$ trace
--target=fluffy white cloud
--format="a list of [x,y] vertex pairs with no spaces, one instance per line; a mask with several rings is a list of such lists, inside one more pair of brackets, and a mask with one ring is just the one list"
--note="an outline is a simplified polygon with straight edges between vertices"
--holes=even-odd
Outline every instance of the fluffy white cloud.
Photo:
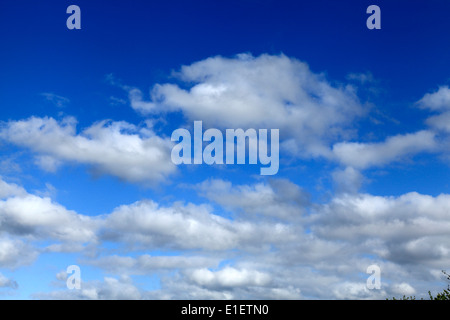
[[364,111],[352,87],[337,87],[330,84],[323,75],[314,73],[309,68],[307,64],[283,55],[276,56],[266,55],[255,57],[248,54],[240,54],[233,58],[213,57],[183,67],[174,75],[190,88],[186,89],[174,84],[158,84],[153,87],[150,101],[144,101],[142,92],[136,88],[128,90],[132,108],[143,113],[161,113],[171,111],[182,111],[190,120],[201,120],[208,126],[223,128],[256,128],[279,129],[283,139],[290,141],[290,151],[303,156],[317,155],[321,156],[329,154],[326,142],[348,134],[345,129],[355,118],[362,115]]
[[335,183],[335,188],[337,193],[356,193],[360,188],[364,178],[360,172],[351,167],[348,167],[343,170],[338,169],[332,173],[333,182]]
[[372,166],[379,166],[387,164],[391,162],[400,160],[407,156],[411,156],[421,152],[429,152],[436,151],[438,147],[434,132],[424,130],[415,133],[388,137],[384,142],[374,143],[342,142],[334,145],[333,150],[334,157],[342,164],[359,169],[365,169]]
[[[245,221],[227,219],[212,213],[209,206],[189,204],[185,205],[176,204],[170,207],[161,207],[153,201],[140,201],[130,205],[123,205],[114,210],[105,220],[105,228],[102,233],[102,237],[107,240],[122,241],[129,243],[141,243],[154,248],[189,249],[222,250],[227,250],[235,248],[263,248],[267,245],[287,241],[294,235],[288,225],[280,223],[253,223]],[[261,242],[260,233],[266,233],[267,237]]]
[[441,130],[445,132],[450,132],[450,88],[447,86],[441,86],[436,92],[430,93],[425,94],[423,98],[417,102],[418,106],[423,109],[427,109],[438,113],[439,114],[431,116],[426,120],[427,124],[436,129]]
[[399,297],[408,296],[406,297],[412,296],[416,294],[416,290],[409,284],[405,282],[401,282],[403,283],[395,284],[392,287],[392,292],[398,296]]
[[82,295],[89,299],[108,300],[135,300],[143,298],[140,291],[132,282],[130,278],[124,277],[118,279],[110,277],[106,277],[101,285],[97,287],[90,287],[84,288],[81,292]]
[[211,215],[207,207],[191,205],[165,208],[152,201],[141,201],[130,205],[125,205],[121,206],[108,216],[106,223],[109,229],[104,232],[105,239],[116,239],[121,241],[138,242],[157,247],[162,246],[181,248],[206,248],[216,250],[235,246],[237,240],[233,231],[231,222],[219,216]]
[[[393,198],[357,193],[364,177],[358,170],[385,165],[419,153],[438,151],[437,131],[427,130],[392,136],[381,142],[347,142],[354,138],[352,122],[365,112],[352,86],[335,86],[321,74],[313,73],[305,63],[282,55],[277,56],[241,54],[233,58],[213,57],[183,67],[175,74],[176,84],[158,84],[153,87],[147,102],[139,89],[122,86],[129,94],[131,106],[140,113],[159,116],[167,112],[181,112],[189,121],[202,120],[208,126],[222,128],[280,128],[283,148],[298,156],[321,156],[344,166],[331,174],[338,195],[329,194],[329,202],[312,203],[304,189],[286,179],[268,179],[252,184],[210,179],[193,187],[209,204],[174,203],[163,206],[151,199],[117,207],[110,213],[95,217],[88,217],[71,210],[41,194],[30,194],[21,186],[0,180],[0,267],[14,269],[32,263],[40,253],[70,251],[85,254],[77,261],[115,275],[98,281],[83,281],[82,290],[66,290],[36,295],[41,298],[98,299],[218,299],[379,298],[427,291],[430,283],[439,279],[436,273],[450,264],[450,218],[448,214],[450,196],[444,194],[434,197],[413,192]],[[55,171],[66,162],[87,165],[99,173],[108,174],[133,183],[155,183],[163,181],[176,170],[170,158],[171,141],[154,133],[150,125],[136,126],[126,122],[101,121],[78,132],[74,118],[56,119],[33,117],[25,120],[4,122],[0,129],[0,138],[33,151],[37,165],[48,171]],[[419,107],[439,113],[426,120],[432,128],[450,132],[450,89],[442,86],[437,92],[426,94],[418,103]],[[373,263],[380,264],[382,271],[382,290],[372,291],[366,287],[366,267]],[[161,275],[161,289],[148,292],[133,283],[133,275]],[[348,80],[365,84],[375,81],[370,73],[349,75]],[[46,99],[59,107],[70,101],[53,94],[43,94]],[[0,274],[0,287],[13,288],[18,284]],[[63,288],[68,274],[64,271],[55,276]],[[112,97],[111,102],[123,104],[122,100]],[[231,218],[220,216],[226,210]]]
[[[235,219],[226,219],[215,214],[211,206],[177,203],[163,207],[152,201],[140,201],[133,204],[120,206],[111,213],[96,218],[82,216],[48,199],[29,194],[16,184],[0,183],[1,189],[7,197],[0,202],[0,230],[4,236],[0,240],[0,267],[13,269],[33,262],[42,250],[32,246],[34,240],[47,240],[71,244],[89,242],[101,251],[104,241],[114,241],[119,249],[128,252],[147,250],[165,250],[169,255],[106,255],[82,259],[81,264],[99,268],[120,278],[108,277],[100,281],[83,281],[82,290],[63,290],[35,296],[40,298],[53,299],[272,299],[324,298],[329,299],[377,299],[427,292],[430,281],[440,280],[435,274],[449,264],[450,218],[447,213],[450,203],[450,195],[431,196],[410,193],[397,197],[385,197],[343,192],[324,205],[305,202],[303,191],[287,180],[273,179],[267,182],[250,185],[234,185],[222,180],[209,180],[195,186],[204,196],[233,212]],[[276,216],[262,211],[265,205],[276,211],[277,205],[288,213],[307,209],[300,220],[286,220],[282,223],[274,223],[270,220],[251,218],[256,212],[263,216]],[[365,268],[374,263],[379,263],[382,271],[382,290],[368,290],[366,286]],[[148,292],[132,282],[133,275],[161,275],[161,288]],[[62,271],[56,277],[62,284],[68,276]],[[57,243],[46,247],[51,251],[58,250]],[[244,205],[247,201],[257,206],[253,209]],[[216,197],[216,192],[223,194],[223,200]],[[82,251],[84,246],[77,246],[76,251]],[[260,207],[256,205],[260,200],[264,203]],[[240,203],[239,197],[247,200]]]
[[252,185],[232,185],[231,182],[218,179],[211,179],[196,186],[203,196],[212,201],[234,212],[239,211],[244,214],[249,218],[253,216],[260,218],[260,216],[275,217],[285,219],[294,219],[300,217],[309,203],[309,199],[308,194],[297,185],[285,179],[271,179],[266,183],[259,183]]
[[[46,197],[42,197],[28,193],[25,189],[15,184],[8,183],[0,178],[0,267],[14,269],[33,263],[41,252],[77,252],[89,250],[97,243],[97,232],[101,222],[101,218],[95,218],[84,216],[70,210]],[[38,245],[42,241],[46,242],[46,246]]]
[[422,108],[428,109],[436,111],[444,111],[450,109],[450,88],[447,86],[441,86],[436,92],[430,93],[425,94],[423,98],[416,103]]
[[39,118],[33,117],[26,120],[6,122],[0,132],[0,138],[20,146],[26,147],[39,154],[37,162],[45,169],[53,171],[61,161],[67,161],[90,165],[99,172],[113,175],[127,181],[149,184],[162,181],[169,175],[175,171],[175,167],[170,158],[170,153],[172,144],[169,139],[164,139],[154,134],[150,128],[146,127],[140,128],[125,122],[118,122],[102,121],[97,123],[77,134],[76,129],[76,122],[74,118],[66,118],[59,122],[52,118]]
[[[305,63],[282,55],[277,56],[265,55],[254,57],[248,54],[241,54],[233,58],[213,57],[182,67],[180,71],[174,74],[183,85],[171,84],[157,84],[152,88],[149,101],[145,101],[142,93],[139,89],[126,87],[132,108],[145,114],[158,114],[174,111],[181,111],[191,120],[202,120],[206,126],[225,128],[280,128],[282,151],[298,156],[321,156],[358,169],[384,165],[418,153],[436,151],[437,145],[434,132],[425,131],[388,137],[383,143],[338,142],[354,136],[350,126],[354,120],[365,114],[365,108],[361,105],[352,86],[340,87],[333,86],[323,75],[313,73]],[[438,92],[425,95],[418,105],[435,110],[448,110],[448,98],[450,89],[442,86]],[[429,122],[438,127],[447,128],[449,116],[444,114],[435,119],[430,117]],[[349,79],[364,81],[370,81],[370,74],[350,74]]]
[[[42,292],[34,293],[33,297],[37,299],[50,300],[50,299],[63,300],[137,300],[145,298],[142,291],[133,284],[132,280],[129,277],[123,276],[119,278],[106,277],[101,281],[90,281],[82,282],[82,288],[79,290],[60,290],[44,293]],[[62,276],[58,276],[58,280],[66,282]]]
[[430,117],[426,120],[427,124],[437,129],[441,130],[445,132],[450,132],[450,111],[446,111],[438,115],[432,116]]
[[238,269],[231,267],[226,267],[217,271],[212,271],[205,268],[201,269],[197,269],[189,272],[188,278],[195,283],[201,286],[218,289],[228,288],[256,286],[265,286],[269,283],[271,279],[269,275],[256,270]]
[[6,288],[17,289],[18,287],[18,286],[17,282],[4,276],[4,275],[0,273],[0,288]]
[[351,195],[347,194],[336,198],[330,203],[322,207],[320,211],[316,214],[312,229],[314,233],[322,238],[344,241],[348,241],[358,247],[363,244],[368,246],[365,250],[370,249],[372,254],[376,254],[382,258],[401,264],[419,263],[435,268],[442,268],[450,263],[449,255],[450,251],[450,217],[447,210],[450,205],[450,195],[441,195],[433,197],[412,192],[398,197],[384,197],[365,194]]
[[185,270],[186,269],[199,268],[216,267],[220,261],[220,258],[216,257],[211,257],[199,255],[193,256],[186,255],[176,256],[152,256],[148,254],[146,254],[136,257],[114,255],[96,258],[95,260],[89,260],[84,262],[86,263],[101,268],[104,270],[118,274],[125,274],[129,275],[136,274],[148,274],[154,272],[159,272],[167,270],[171,271],[179,269]]
[[22,236],[32,240],[41,239],[55,239],[60,241],[77,242],[86,242],[95,241],[96,236],[95,231],[96,225],[96,221],[86,216],[80,215],[73,211],[67,210],[62,206],[53,202],[48,198],[42,198],[34,195],[26,194],[28,195],[17,197],[13,197],[0,201],[0,231],[12,235]]
[[34,248],[29,244],[23,241],[16,239],[11,239],[7,237],[0,237],[0,267],[5,268],[15,269],[21,266],[30,264],[37,258],[38,254],[38,250]]
[[26,191],[21,187],[16,184],[10,183],[5,182],[0,176],[0,199],[9,198],[7,197],[14,196],[25,195]]
[[242,299],[298,299],[302,297],[300,289],[294,285],[277,280],[273,282],[271,274],[254,269],[246,268],[237,268],[228,266],[221,269],[213,271],[206,269],[189,270],[182,273],[177,273],[174,277],[164,279],[161,289],[148,292],[146,292],[146,296],[153,299],[219,299],[223,300]]
[[[397,197],[380,197],[363,194],[344,192],[325,204],[310,204],[312,212],[299,221],[292,221],[278,228],[275,223],[269,227],[261,221],[255,221],[241,211],[245,208],[236,199],[240,196],[249,200],[266,194],[273,202],[272,196],[284,188],[277,189],[270,184],[261,184],[234,186],[223,180],[210,180],[196,186],[198,190],[218,204],[232,210],[238,219],[230,220],[214,216],[209,207],[192,205],[175,205],[171,207],[159,207],[155,202],[139,202],[132,205],[119,207],[105,220],[107,231],[103,233],[106,239],[132,244],[139,242],[144,243],[149,250],[156,248],[187,249],[203,249],[194,256],[158,257],[146,255],[136,257],[116,256],[106,257],[88,263],[118,274],[153,274],[162,270],[171,270],[175,273],[162,279],[162,288],[151,292],[145,292],[144,297],[171,299],[296,299],[300,298],[351,299],[379,299],[417,292],[428,292],[430,279],[439,280],[435,273],[449,264],[450,220],[446,210],[450,205],[450,195],[442,195],[435,197],[413,193]],[[382,290],[370,290],[365,286],[369,273],[364,277],[367,267],[374,263],[380,264],[382,272]],[[217,270],[217,263],[229,260],[233,262]],[[222,202],[215,197],[216,191],[223,191],[224,198]],[[291,204],[304,210],[301,200]],[[287,187],[291,182],[273,180]],[[120,233],[113,236],[112,229]]]
[[373,291],[367,288],[365,281],[356,282],[352,282],[346,281],[335,285],[333,289],[333,293],[336,299],[350,299],[355,300],[368,299],[372,299],[376,298],[380,299],[387,298],[387,294],[385,290]]

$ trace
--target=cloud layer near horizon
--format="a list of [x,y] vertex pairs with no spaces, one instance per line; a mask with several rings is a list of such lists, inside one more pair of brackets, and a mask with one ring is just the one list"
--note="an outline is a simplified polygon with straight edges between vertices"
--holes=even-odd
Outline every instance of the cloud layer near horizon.
[[[440,266],[449,264],[450,220],[447,210],[450,205],[450,194],[433,197],[412,192],[398,197],[383,197],[364,194],[344,194],[333,199],[328,203],[311,207],[308,203],[288,201],[282,191],[284,185],[293,183],[283,180],[273,180],[270,184],[262,183],[231,186],[229,181],[208,180],[198,187],[221,188],[225,200],[219,203],[235,213],[235,219],[226,219],[215,214],[212,206],[175,203],[171,206],[161,206],[153,201],[143,201],[121,206],[106,215],[90,217],[71,211],[48,199],[26,193],[11,194],[0,201],[0,213],[2,230],[0,263],[3,268],[14,269],[32,263],[38,256],[48,251],[71,252],[82,252],[88,248],[101,255],[97,258],[82,257],[79,264],[94,266],[112,275],[103,280],[84,283],[82,291],[70,292],[65,290],[36,294],[40,298],[147,298],[183,298],[192,299],[227,298],[231,299],[320,298],[382,298],[390,295],[407,294],[422,290],[427,280],[439,280]],[[275,223],[264,207],[244,206],[234,198],[265,198],[269,192],[274,206],[279,203],[279,222]],[[368,265],[375,263],[382,265],[384,289],[376,292],[366,289],[364,274]],[[148,291],[141,289],[131,280],[134,275],[161,275],[161,289]],[[108,254],[102,247],[112,242],[127,250],[127,255]],[[140,252],[144,247],[146,251],[161,250],[177,252],[176,256],[163,254],[153,255],[148,254],[127,256],[133,252]],[[2,191],[18,187],[2,180]],[[403,280],[407,274],[415,274],[409,283]],[[40,248],[39,241],[48,241],[47,248]],[[299,216],[292,221],[293,207]],[[118,294],[118,289],[123,286],[128,289]],[[5,280],[5,286],[17,287]],[[310,214],[300,216],[306,209]]]

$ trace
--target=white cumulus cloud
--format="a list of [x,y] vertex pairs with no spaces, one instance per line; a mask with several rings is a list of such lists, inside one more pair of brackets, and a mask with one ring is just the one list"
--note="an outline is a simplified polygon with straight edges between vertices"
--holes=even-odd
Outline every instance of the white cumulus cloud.
[[127,181],[149,184],[162,181],[175,171],[175,166],[170,159],[171,143],[169,139],[164,139],[154,134],[152,130],[146,127],[140,128],[126,122],[100,121],[85,129],[80,133],[76,133],[76,122],[74,118],[66,118],[61,121],[46,117],[42,118],[32,117],[25,120],[5,122],[0,132],[0,138],[20,146],[28,148],[39,155],[37,162],[45,169],[52,171],[56,170],[56,166],[62,161],[86,164],[91,166],[100,173],[110,174]]
[[321,74],[313,73],[305,63],[283,55],[273,56],[265,54],[257,57],[247,54],[240,54],[233,58],[213,57],[182,67],[180,71],[173,74],[190,88],[185,88],[172,83],[157,84],[152,88],[149,101],[145,101],[142,92],[137,88],[128,89],[131,106],[136,110],[145,114],[155,114],[181,110],[190,120],[202,120],[206,126],[215,126],[221,128],[256,128],[279,129],[283,139],[291,142],[290,151],[298,155],[309,156],[323,156],[329,153],[327,142],[348,134],[347,127],[356,118],[364,114],[364,109],[351,86],[342,87],[334,86]]
[[380,166],[388,164],[391,162],[401,160],[408,156],[412,156],[422,152],[432,152],[437,150],[438,146],[434,132],[423,130],[415,133],[388,137],[385,141],[374,143],[346,142],[336,143],[333,147],[334,158],[344,165],[359,169],[365,169],[374,166]]

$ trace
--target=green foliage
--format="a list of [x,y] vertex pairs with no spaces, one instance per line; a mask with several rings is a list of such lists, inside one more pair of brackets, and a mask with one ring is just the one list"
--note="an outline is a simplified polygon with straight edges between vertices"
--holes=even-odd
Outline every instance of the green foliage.
[[[430,300],[450,300],[450,284],[447,289],[444,289],[442,293],[438,293],[435,297],[432,296],[430,291],[428,292],[429,294]],[[446,279],[450,281],[450,275],[444,271],[442,271],[443,273],[443,274],[448,278]]]
[[[416,297],[414,296],[409,296],[409,297],[404,295],[401,299],[398,299],[394,297],[393,296],[392,300],[416,300]],[[420,299],[423,300],[423,299],[424,298]],[[387,300],[389,300],[388,298]]]
[[432,296],[430,291],[428,292],[429,294],[430,300],[450,300],[450,287],[449,285],[448,289],[444,289],[442,293],[438,293],[435,297]]

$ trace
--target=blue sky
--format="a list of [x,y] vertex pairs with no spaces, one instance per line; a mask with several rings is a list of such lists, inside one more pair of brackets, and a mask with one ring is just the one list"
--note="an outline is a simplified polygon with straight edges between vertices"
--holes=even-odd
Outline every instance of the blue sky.
[[[449,5],[448,1],[254,1],[73,1],[17,1],[0,3],[0,101],[0,299],[382,299],[393,296],[413,295],[427,297],[428,289],[435,293],[446,286],[441,271],[450,265],[450,168],[450,121]],[[276,176],[260,176],[258,165],[174,165],[171,160],[171,132],[182,127],[192,131],[194,121],[202,121],[205,129],[280,129],[280,167]],[[381,30],[368,30],[366,8],[373,3],[381,8]],[[368,290],[366,268],[375,263],[381,270],[381,289]],[[68,290],[66,267],[80,265],[82,289]],[[81,31],[66,28],[68,5],[81,7]]]

